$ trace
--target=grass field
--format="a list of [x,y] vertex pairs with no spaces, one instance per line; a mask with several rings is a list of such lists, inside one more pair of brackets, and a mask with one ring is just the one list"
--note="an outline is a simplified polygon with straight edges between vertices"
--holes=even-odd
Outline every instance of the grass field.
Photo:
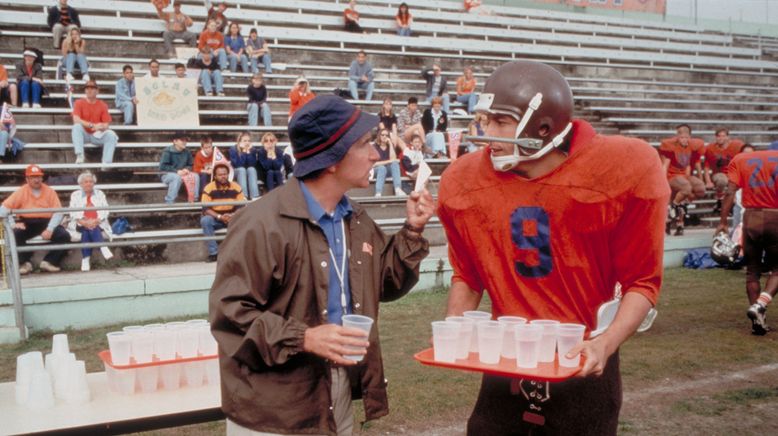
[[[694,271],[673,269],[666,272],[665,285],[658,307],[659,315],[651,330],[633,338],[621,348],[621,364],[624,387],[624,402],[621,414],[620,434],[673,435],[678,434],[733,435],[778,434],[778,420],[772,417],[778,403],[778,332],[759,337],[750,335],[750,325],[745,315],[746,303],[742,271]],[[361,427],[360,433],[367,435],[419,434],[428,435],[457,435],[462,433],[477,394],[480,378],[475,374],[425,367],[412,360],[412,353],[429,346],[429,321],[443,318],[446,296],[444,291],[413,294],[399,301],[381,306],[381,338],[387,377],[389,381],[390,415]],[[95,353],[107,346],[104,334],[113,327],[69,332],[71,347],[80,359],[86,359],[89,372],[103,370]],[[24,345],[0,346],[0,381],[13,381],[16,355],[29,350],[50,349],[50,333],[36,335]],[[200,435],[223,434],[223,423],[212,423],[146,433],[157,435]],[[356,422],[364,420],[361,408],[357,402]],[[488,310],[488,300],[482,306]]]

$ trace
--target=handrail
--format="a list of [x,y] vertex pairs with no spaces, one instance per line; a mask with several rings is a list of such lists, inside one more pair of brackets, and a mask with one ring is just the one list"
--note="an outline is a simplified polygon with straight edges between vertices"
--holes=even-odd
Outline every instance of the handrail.
[[13,301],[16,325],[19,330],[19,336],[21,340],[27,339],[27,330],[25,326],[21,282],[19,270],[19,262],[18,255],[14,233],[9,220],[7,218],[2,220],[2,224],[5,232],[4,239],[6,246],[5,255]]

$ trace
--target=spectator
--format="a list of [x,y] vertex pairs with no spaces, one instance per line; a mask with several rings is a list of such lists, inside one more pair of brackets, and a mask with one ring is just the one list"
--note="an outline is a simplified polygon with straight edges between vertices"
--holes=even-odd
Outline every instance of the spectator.
[[423,147],[423,141],[421,136],[414,134],[409,143],[411,145],[403,151],[403,156],[401,160],[402,169],[404,170],[407,176],[413,180],[416,180],[420,163],[424,160]]
[[246,49],[251,65],[251,71],[255,74],[259,72],[258,64],[262,63],[265,69],[265,74],[271,74],[272,72],[271,58],[269,44],[264,38],[259,37],[256,28],[250,29],[249,38],[246,42]]
[[248,120],[249,126],[257,126],[259,114],[261,112],[264,126],[272,126],[272,116],[270,108],[267,102],[267,91],[263,81],[263,77],[261,73],[255,73],[251,80],[251,84],[247,87],[248,103],[247,107],[248,115]]
[[79,28],[73,27],[70,31],[68,36],[62,45],[62,52],[64,61],[67,81],[74,80],[73,74],[76,62],[78,63],[79,69],[82,75],[82,79],[87,82],[90,78],[88,71],[88,63],[86,57],[86,42],[82,37]]
[[197,35],[187,30],[193,24],[193,20],[181,11],[182,0],[176,0],[173,4],[173,12],[164,12],[161,8],[157,8],[157,14],[165,23],[166,29],[163,34],[164,49],[169,57],[177,57],[173,45],[175,39],[183,39],[188,46],[197,46]]
[[89,143],[103,147],[102,164],[112,163],[114,152],[118,142],[118,135],[108,128],[111,120],[107,105],[97,98],[98,86],[94,80],[89,80],[85,86],[86,97],[77,101],[74,105],[72,114],[74,123],[72,130],[72,139],[76,156],[76,164],[84,163],[84,144]]
[[473,14],[484,15],[492,15],[492,10],[482,5],[482,0],[464,0],[463,6],[465,11]]
[[[28,165],[25,171],[26,184],[21,187],[5,200],[0,208],[0,218],[5,218],[15,209],[48,209],[61,208],[61,204],[55,191],[43,182],[44,171],[37,165]],[[60,225],[64,215],[60,213],[35,212],[16,215],[13,224],[14,235],[17,247],[27,246],[27,240],[39,235],[44,240],[59,244],[70,242],[70,234]],[[58,272],[61,259],[66,254],[66,250],[54,250],[48,252],[39,266],[41,270],[48,272]],[[18,256],[19,260],[19,274],[26,275],[33,271],[33,266],[30,262],[33,252],[19,252]]]
[[123,114],[124,125],[129,125],[133,124],[135,107],[138,103],[138,99],[136,95],[136,89],[134,79],[134,73],[132,65],[124,65],[123,70],[123,77],[117,81],[115,88],[115,105]]
[[310,89],[309,83],[305,77],[299,77],[290,91],[289,96],[290,101],[289,118],[290,120],[295,112],[305,105],[305,104],[314,99],[316,95]]
[[[208,184],[203,188],[202,200],[204,203],[219,202],[245,201],[246,199],[241,187],[234,182],[230,181],[228,177],[230,169],[228,164],[221,162],[214,165],[214,180]],[[216,231],[227,227],[240,206],[236,205],[226,205],[222,206],[212,206],[203,208],[203,215],[200,221],[204,236],[214,236]],[[216,262],[218,253],[218,242],[210,239],[207,243],[207,251],[208,253],[207,262]]]
[[151,78],[156,79],[160,78],[160,62],[154,58],[149,61],[148,66],[149,70],[145,76],[147,78]]
[[427,68],[423,69],[421,73],[426,82],[426,98],[425,103],[430,103],[433,97],[441,97],[443,110],[447,113],[449,112],[450,98],[446,90],[447,85],[447,81],[442,75],[442,70],[439,64],[433,64],[431,69]]
[[432,106],[424,111],[421,122],[425,132],[425,144],[429,149],[430,156],[436,159],[446,155],[446,147],[445,134],[448,127],[447,112],[441,109],[442,98],[438,97],[432,98]]
[[360,16],[356,9],[356,0],[351,0],[348,7],[344,11],[344,30],[349,32],[362,33],[367,33],[360,27],[359,22]]
[[349,78],[348,85],[352,99],[357,100],[359,99],[358,89],[365,90],[365,100],[372,100],[372,96],[374,87],[374,77],[372,65],[366,61],[366,55],[364,51],[360,50],[357,55],[356,60],[352,61],[349,71]]
[[390,133],[391,140],[395,147],[399,147],[404,148],[405,144],[399,137],[397,128],[398,122],[397,116],[393,112],[393,106],[391,97],[385,97],[381,109],[377,115],[379,118],[379,129],[387,129]]
[[14,118],[7,103],[2,103],[0,111],[0,162],[4,159],[6,151],[14,155],[20,150],[16,149],[15,148],[20,141],[14,138],[16,127],[15,119]]
[[744,145],[742,141],[729,139],[729,130],[725,128],[721,128],[715,131],[715,141],[705,147],[704,156],[704,163],[703,178],[707,188],[715,188],[716,194],[716,203],[713,210],[714,214],[720,212],[722,205],[722,200],[728,185],[727,170],[729,163],[740,151]]
[[40,62],[36,62],[37,54],[31,50],[25,50],[23,53],[23,61],[16,66],[17,76],[17,82],[21,96],[22,104],[22,108],[30,108],[30,102],[33,108],[41,108],[41,97],[44,91],[43,82],[43,70]]
[[48,15],[47,19],[48,25],[53,34],[53,47],[59,49],[63,34],[67,34],[75,27],[81,27],[78,11],[74,8],[68,6],[67,0],[58,0],[58,6],[53,6],[48,8]]
[[676,226],[675,236],[683,235],[688,204],[698,198],[705,195],[705,186],[703,181],[692,175],[692,170],[696,169],[698,174],[702,173],[700,161],[704,147],[704,140],[691,137],[691,127],[683,123],[676,127],[677,133],[675,137],[665,139],[661,141],[659,153],[671,190],[671,203],[668,213],[668,219],[666,223],[666,233],[669,234],[674,222]]
[[224,35],[218,31],[216,22],[210,19],[207,23],[206,29],[201,32],[198,42],[198,49],[202,52],[206,47],[211,50],[218,61],[219,69],[223,70],[227,68],[228,63],[224,41]]
[[456,90],[457,94],[456,101],[467,105],[467,113],[471,115],[479,97],[475,92],[477,86],[477,82],[475,78],[471,67],[468,66],[464,68],[463,76],[458,77],[456,84]]
[[225,38],[224,42],[227,53],[229,64],[230,72],[237,72],[237,65],[240,61],[242,71],[245,73],[249,73],[249,65],[248,58],[246,54],[246,46],[244,38],[240,33],[240,26],[236,23],[232,22],[229,27],[229,33]]
[[193,158],[191,153],[186,150],[187,144],[187,137],[185,133],[179,131],[174,133],[173,139],[173,144],[164,150],[160,161],[161,180],[168,188],[164,201],[169,204],[174,203],[181,187],[182,183],[186,184],[189,203],[198,198],[199,188],[199,177],[192,171],[193,167]]
[[212,138],[207,135],[201,138],[201,148],[194,154],[193,161],[193,172],[199,175],[199,186],[204,187],[212,181],[213,154],[214,148]]
[[375,186],[375,197],[381,197],[383,192],[383,187],[388,171],[391,176],[394,190],[394,195],[399,196],[406,196],[405,192],[402,191],[401,186],[400,164],[396,154],[395,147],[391,142],[390,133],[387,129],[380,129],[378,136],[373,145],[378,153],[379,157],[378,161],[374,164],[374,170],[376,183]]
[[200,83],[203,88],[205,95],[210,95],[213,90],[213,95],[224,96],[223,79],[220,68],[212,57],[211,49],[205,46],[200,53],[200,59],[195,60],[195,68],[201,69],[200,76]]
[[395,17],[397,28],[397,36],[403,36],[410,37],[411,35],[412,16],[409,12],[408,5],[404,2],[399,5],[397,14]]
[[[95,243],[104,242],[103,231],[108,239],[112,239],[112,231],[108,220],[109,210],[72,211],[70,215],[67,228],[72,240],[79,240],[83,243]],[[97,181],[96,176],[87,170],[78,176],[78,183],[81,189],[75,191],[71,194],[69,208],[94,207],[108,207],[106,197],[102,191],[94,187]],[[89,271],[92,248],[81,248],[82,258],[81,271]],[[103,246],[100,250],[105,260],[111,259],[113,255],[108,247]]]
[[258,163],[264,176],[265,186],[267,192],[268,192],[284,184],[284,174],[290,174],[292,171],[292,163],[290,158],[281,148],[277,146],[277,138],[273,133],[267,132],[262,136],[262,148],[258,149],[257,157]]
[[418,109],[418,101],[416,97],[410,97],[408,100],[407,106],[401,110],[398,119],[398,135],[405,143],[409,143],[411,139],[414,135],[425,136],[425,132],[421,123],[422,114]]
[[216,24],[216,30],[221,33],[224,33],[229,21],[228,20],[224,13],[228,7],[227,1],[223,1],[219,3],[218,7],[214,7],[212,0],[204,0],[206,9],[208,10],[206,22],[214,21]]
[[244,132],[238,135],[236,146],[229,148],[229,160],[235,172],[235,176],[244,193],[248,193],[251,200],[259,198],[258,177],[257,168],[257,155],[252,146],[250,133]]
[[9,103],[13,106],[17,106],[18,101],[18,97],[17,84],[9,82],[8,74],[6,68],[0,63],[0,105],[5,102]]
[[174,67],[176,76],[178,78],[187,78],[188,76],[187,70],[185,65],[182,63],[176,63]]
[[[476,112],[473,119],[468,126],[468,136],[484,136],[488,123],[488,116],[484,113]],[[472,152],[482,148],[487,144],[483,142],[476,142],[468,141],[466,144],[467,152]]]

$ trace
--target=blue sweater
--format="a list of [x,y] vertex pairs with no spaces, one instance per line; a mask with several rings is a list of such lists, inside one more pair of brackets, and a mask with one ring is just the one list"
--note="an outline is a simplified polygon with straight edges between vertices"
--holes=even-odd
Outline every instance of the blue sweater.
[[237,145],[230,148],[228,152],[229,156],[229,161],[235,169],[239,167],[246,168],[256,167],[257,163],[256,151],[253,147],[248,153],[244,153],[239,151]]

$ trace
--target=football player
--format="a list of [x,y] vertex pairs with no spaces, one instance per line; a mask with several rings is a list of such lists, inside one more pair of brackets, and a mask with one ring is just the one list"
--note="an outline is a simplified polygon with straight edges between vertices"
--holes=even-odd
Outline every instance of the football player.
[[665,231],[669,235],[673,223],[676,224],[675,236],[683,235],[688,204],[698,198],[705,195],[705,185],[699,178],[692,175],[692,169],[696,169],[698,174],[702,174],[701,159],[704,149],[704,140],[691,137],[691,127],[685,123],[676,127],[677,136],[661,140],[659,151],[663,167],[672,192],[672,203],[669,208],[668,219]]
[[[727,174],[729,182],[727,194],[724,198],[717,233],[721,231],[727,232],[727,221],[734,202],[735,193],[738,189],[742,189],[742,205],[745,209],[743,220],[743,242],[746,267],[746,290],[750,306],[746,313],[752,324],[752,333],[756,335],[765,335],[769,329],[765,319],[766,309],[778,290],[778,146],[771,150],[742,153],[733,158],[728,167]],[[760,277],[764,273],[768,277],[763,291],[761,291]]]
[[715,213],[719,213],[722,205],[722,199],[728,185],[728,181],[726,171],[731,159],[740,152],[744,145],[742,141],[729,138],[729,130],[725,128],[719,128],[715,133],[715,141],[707,145],[704,152],[704,168],[703,175],[706,188],[715,188],[716,192],[716,204],[713,211]]
[[578,377],[560,383],[544,383],[485,375],[475,408],[468,422],[468,434],[582,434],[603,435],[616,434],[622,395],[617,348],[634,332],[658,298],[662,278],[663,226],[670,193],[656,151],[642,140],[618,136],[601,136],[586,121],[572,119],[573,99],[568,83],[554,68],[538,62],[518,61],[501,65],[489,78],[474,110],[488,114],[487,147],[456,160],[445,170],[440,184],[438,213],[449,240],[449,257],[454,271],[447,307],[448,316],[477,308],[485,290],[490,296],[494,316],[516,315],[531,319],[549,319],[584,324],[590,332],[595,326],[598,307],[613,298],[615,284],[622,284],[624,295],[615,320],[603,334],[585,341],[567,354],[572,358],[580,353],[586,358]]

